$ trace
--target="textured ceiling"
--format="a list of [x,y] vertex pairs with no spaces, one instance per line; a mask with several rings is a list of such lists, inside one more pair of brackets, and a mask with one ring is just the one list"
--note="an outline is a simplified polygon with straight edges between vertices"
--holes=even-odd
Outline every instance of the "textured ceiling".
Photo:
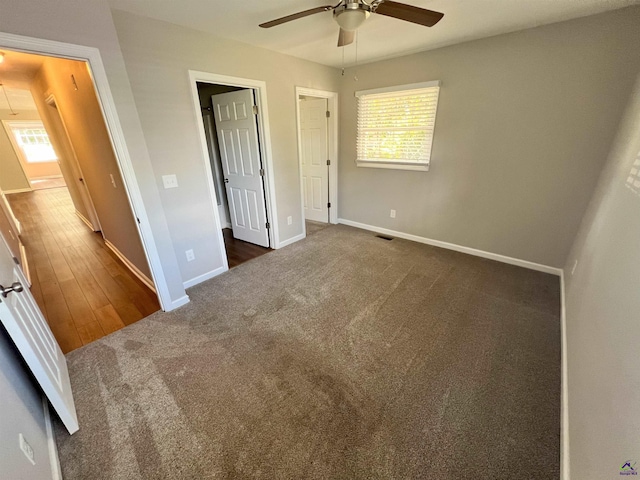
[[[436,26],[429,28],[373,14],[359,30],[358,51],[359,63],[388,58],[495,35],[639,4],[640,0],[406,0],[405,3],[442,12],[446,15]],[[177,24],[327,65],[338,66],[342,65],[342,52],[336,45],[338,30],[330,12],[321,13],[268,29],[259,28],[258,24],[302,10],[333,3],[326,0],[226,0],[108,0],[113,8]],[[356,45],[345,46],[345,60],[347,65],[355,63]]]

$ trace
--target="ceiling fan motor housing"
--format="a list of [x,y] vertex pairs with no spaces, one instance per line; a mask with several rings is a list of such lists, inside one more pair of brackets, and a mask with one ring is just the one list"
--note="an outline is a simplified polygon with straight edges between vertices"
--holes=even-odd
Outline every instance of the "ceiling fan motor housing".
[[347,1],[334,9],[333,14],[335,20],[344,31],[356,31],[370,15],[371,8],[369,5],[355,1]]

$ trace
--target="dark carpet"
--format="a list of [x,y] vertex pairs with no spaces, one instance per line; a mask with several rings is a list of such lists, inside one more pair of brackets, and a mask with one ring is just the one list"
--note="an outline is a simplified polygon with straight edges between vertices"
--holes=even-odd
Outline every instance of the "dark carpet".
[[297,479],[559,479],[560,363],[559,282],[557,277],[399,239],[384,241],[367,232],[343,226],[330,226],[300,242],[248,262],[189,290],[192,302],[172,313],[160,312],[67,355],[81,429],[70,437],[57,422],[56,434],[64,479],[197,479],[220,478]]

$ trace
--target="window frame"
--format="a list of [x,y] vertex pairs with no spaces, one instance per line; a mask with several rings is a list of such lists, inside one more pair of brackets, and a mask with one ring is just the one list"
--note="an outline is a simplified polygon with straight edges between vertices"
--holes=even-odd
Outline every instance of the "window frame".
[[[441,82],[440,80],[431,81],[364,90],[356,91],[355,96],[357,100],[356,113],[356,119],[360,114],[360,97],[379,94],[397,93],[415,90],[437,87],[436,102],[434,109],[435,116],[430,138],[431,145],[427,154],[427,159],[422,161],[388,159],[382,160],[378,159],[374,160],[364,159],[360,159],[358,153],[356,153],[356,163],[357,167],[390,169],[416,171],[429,171],[433,147],[433,142],[435,135],[435,126],[437,119],[437,112],[439,101]],[[356,145],[360,134],[360,127],[356,124]],[[388,131],[400,131],[391,129]]]
[[[59,159],[51,141],[49,134],[44,126],[43,122],[40,120],[30,119],[32,120],[2,120],[6,132],[18,158],[26,165],[34,165],[57,162]],[[23,145],[18,137],[19,136],[18,131],[27,129],[40,130],[44,130],[53,154],[53,157],[45,160],[30,160],[28,153],[23,147]]]

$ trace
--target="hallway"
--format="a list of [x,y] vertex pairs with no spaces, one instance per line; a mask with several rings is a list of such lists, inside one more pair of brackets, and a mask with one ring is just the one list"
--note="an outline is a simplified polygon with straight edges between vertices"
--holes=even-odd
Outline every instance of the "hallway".
[[65,354],[143,318],[160,309],[156,295],[133,274],[106,246],[100,233],[94,233],[77,217],[66,187],[6,195],[15,214],[22,225],[22,240],[25,245],[32,287],[31,291]]

